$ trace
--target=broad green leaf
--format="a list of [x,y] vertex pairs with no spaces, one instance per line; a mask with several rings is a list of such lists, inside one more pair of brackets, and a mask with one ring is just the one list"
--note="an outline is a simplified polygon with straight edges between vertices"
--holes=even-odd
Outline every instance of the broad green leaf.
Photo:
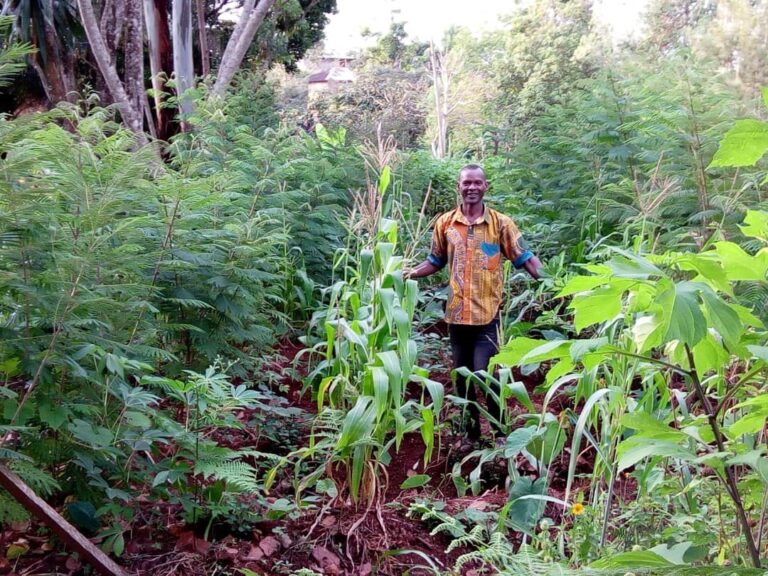
[[610,282],[610,278],[605,276],[577,276],[568,280],[562,290],[556,296],[560,298],[583,292],[587,292],[592,290],[609,282]]
[[94,426],[90,423],[80,419],[76,419],[69,425],[69,429],[76,438],[86,444],[95,448],[104,448],[110,446],[114,438],[112,432],[108,429],[98,426]]
[[646,284],[637,284],[628,291],[626,311],[631,313],[646,312],[653,302],[656,291],[653,287]]
[[695,454],[674,443],[670,442],[640,437],[630,437],[629,439],[622,442],[617,446],[618,466],[618,471],[624,470],[649,457],[671,457],[686,461],[690,461],[696,458]]
[[376,411],[373,405],[373,397],[362,396],[357,399],[355,406],[347,413],[342,424],[341,432],[338,439],[336,449],[341,450],[357,442],[364,441],[371,436],[376,415]]
[[[697,371],[701,374],[719,370],[726,365],[729,359],[729,354],[717,340],[712,335],[708,333],[705,338],[693,347],[692,350]],[[687,359],[684,365],[687,365]]]
[[540,345],[527,353],[520,361],[523,364],[527,364],[538,363],[558,358],[567,357],[571,341],[567,340],[554,340],[545,342],[538,341]]
[[421,408],[420,413],[423,421],[420,427],[421,434],[425,447],[423,458],[424,465],[426,466],[431,459],[434,446],[435,420],[434,412],[429,408]]
[[708,168],[719,167],[731,167],[752,166],[763,156],[768,149],[768,124],[757,120],[749,119],[736,121],[736,125],[726,133]]
[[768,241],[768,212],[751,210],[748,210],[744,218],[744,224],[740,226],[742,233],[746,236],[760,239],[764,241]]
[[533,437],[537,432],[536,426],[527,426],[529,427],[518,428],[511,433],[507,438],[504,448],[504,458],[513,458],[519,454],[528,444]]
[[648,551],[631,551],[617,554],[608,558],[602,558],[592,563],[590,567],[596,569],[628,569],[669,567],[674,565],[664,558],[654,552]]
[[383,367],[373,366],[368,368],[367,376],[370,380],[372,390],[365,390],[366,395],[372,395],[374,399],[374,404],[376,407],[377,419],[381,419],[389,405],[388,397],[389,389],[389,378]]
[[692,347],[705,336],[707,329],[707,324],[700,307],[698,297],[699,285],[694,283],[682,282],[674,285],[674,297],[667,331],[663,340],[667,342],[677,340]]
[[403,389],[403,377],[402,370],[399,358],[395,351],[387,351],[376,354],[381,363],[388,377],[393,400],[395,401],[399,407]]
[[71,522],[77,527],[88,533],[94,533],[100,528],[101,524],[96,508],[92,503],[87,501],[78,500],[67,504],[66,508]]
[[624,278],[641,279],[645,279],[651,276],[664,276],[663,272],[657,267],[646,259],[639,255],[616,247],[610,247],[611,251],[619,254],[621,258],[613,258],[604,264],[611,269],[614,276]]
[[521,499],[525,496],[545,496],[547,492],[547,478],[539,478],[534,481],[531,476],[520,476],[510,489],[508,499],[510,503],[508,520],[514,529],[529,533],[533,530],[544,511],[546,501],[530,498]]
[[[757,406],[763,409],[768,409],[768,393],[762,393],[754,397],[739,403],[733,407],[737,409],[740,408],[750,406]],[[768,352],[768,349],[765,350]]]
[[672,442],[679,442],[686,438],[685,434],[644,412],[637,411],[630,413],[624,415],[620,420],[621,425],[627,428],[635,430],[638,436]]
[[42,399],[38,408],[40,420],[49,426],[54,429],[59,429],[67,420],[72,413],[66,405],[55,405],[46,399]]
[[715,250],[720,258],[727,277],[730,281],[747,281],[752,280],[761,281],[765,280],[768,269],[768,253],[761,253],[756,256],[753,256],[744,251],[740,246],[732,242],[723,241],[715,243]]
[[740,339],[744,329],[737,313],[712,290],[707,286],[703,285],[700,293],[711,324],[723,338],[728,345],[735,346]]
[[661,544],[649,549],[649,551],[657,554],[672,564],[681,565],[687,564],[684,558],[692,544],[689,540],[685,542],[681,542],[670,546],[666,544]]
[[527,450],[538,460],[546,465],[550,465],[555,458],[560,455],[564,447],[568,435],[566,431],[562,429],[557,419],[553,419],[548,421],[530,441],[527,446]]
[[760,431],[764,428],[768,415],[768,411],[759,411],[750,413],[734,422],[728,429],[727,428],[729,437],[735,439],[745,434],[754,434]]
[[531,412],[534,412],[534,407],[531,401],[524,383],[513,380],[505,384],[505,392],[513,397]]
[[732,465],[748,465],[754,470],[762,482],[768,487],[768,459],[762,451],[757,450],[753,450],[744,454],[728,459],[727,464]]
[[393,256],[395,245],[390,242],[378,242],[375,247],[375,259],[378,273],[383,273],[388,271],[390,261]]
[[393,311],[393,319],[395,324],[398,341],[404,343],[408,341],[411,330],[411,320],[407,312],[402,308],[398,306]]
[[604,352],[608,350],[604,347],[608,344],[608,337],[598,337],[600,338],[572,340],[569,351],[571,359],[575,362],[579,362],[585,354],[597,352],[597,351]]
[[420,475],[415,475],[408,478],[403,482],[401,483],[400,488],[404,490],[421,487],[426,485],[431,479],[430,475],[422,474],[418,474]]
[[636,319],[631,329],[632,338],[639,353],[643,353],[658,346],[662,343],[663,336],[667,329],[668,317],[661,313],[655,313],[650,315],[642,316]]
[[525,337],[519,337],[512,340],[502,347],[499,353],[491,358],[490,365],[492,366],[498,364],[512,367],[520,365],[520,361],[531,351],[542,345],[542,340]]
[[612,319],[621,311],[622,297],[625,288],[613,284],[593,290],[591,293],[577,295],[573,300],[570,306],[574,311],[574,323],[577,333],[581,331],[588,326]]
[[714,289],[730,295],[732,295],[732,288],[729,282],[725,271],[721,263],[712,257],[712,251],[704,254],[686,254],[681,256],[677,263],[681,270],[696,271],[700,275],[692,280],[704,282]]
[[573,370],[574,364],[570,358],[565,356],[548,370],[545,378],[545,382],[547,385],[551,385],[558,379]]

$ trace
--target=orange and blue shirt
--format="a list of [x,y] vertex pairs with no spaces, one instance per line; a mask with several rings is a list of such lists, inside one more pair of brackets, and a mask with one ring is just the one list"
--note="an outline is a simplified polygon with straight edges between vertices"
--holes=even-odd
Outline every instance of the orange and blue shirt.
[[430,254],[427,259],[434,265],[441,268],[447,264],[449,268],[449,291],[445,317],[446,322],[450,324],[482,325],[490,323],[496,316],[502,299],[503,283],[502,256],[511,261],[516,268],[521,268],[534,254],[526,248],[522,235],[512,219],[486,206],[481,217],[470,225],[459,207],[440,216],[435,224]]

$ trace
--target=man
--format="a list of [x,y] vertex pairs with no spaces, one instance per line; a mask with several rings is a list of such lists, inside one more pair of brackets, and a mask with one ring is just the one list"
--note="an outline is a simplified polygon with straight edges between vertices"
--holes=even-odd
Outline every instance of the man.
[[[526,246],[521,234],[512,219],[484,205],[483,199],[489,185],[482,167],[471,163],[460,170],[457,188],[463,202],[459,207],[440,216],[435,224],[430,255],[426,260],[405,274],[409,278],[421,278],[437,272],[447,264],[449,271],[449,291],[444,320],[448,323],[454,368],[465,367],[472,371],[487,370],[490,358],[498,353],[499,310],[503,288],[502,256],[512,261],[515,268],[524,268],[533,278],[538,279],[541,262]],[[467,427],[469,440],[477,440],[480,436],[480,423],[475,386],[459,375],[457,382],[457,393],[471,401],[468,410],[470,420]],[[486,397],[490,414],[500,414],[500,408],[492,398]],[[495,428],[494,433],[499,436],[502,432]]]

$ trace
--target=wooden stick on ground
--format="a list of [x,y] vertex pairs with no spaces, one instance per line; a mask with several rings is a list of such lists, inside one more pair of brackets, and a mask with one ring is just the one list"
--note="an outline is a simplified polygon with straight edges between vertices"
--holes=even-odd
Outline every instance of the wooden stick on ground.
[[129,576],[126,572],[44,501],[15,474],[4,465],[0,463],[0,485],[6,490],[31,513],[43,522],[61,538],[66,544],[79,553],[82,558],[91,564],[96,571],[104,576]]

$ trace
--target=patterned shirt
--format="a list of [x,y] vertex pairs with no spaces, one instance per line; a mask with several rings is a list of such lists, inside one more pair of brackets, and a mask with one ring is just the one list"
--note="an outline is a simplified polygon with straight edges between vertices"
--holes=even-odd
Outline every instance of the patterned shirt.
[[512,261],[517,269],[534,256],[527,248],[520,232],[512,219],[485,206],[483,215],[471,225],[459,207],[440,216],[435,224],[429,261],[440,268],[449,264],[449,291],[445,320],[450,324],[484,325],[490,323],[497,314],[501,302],[503,287],[503,275],[501,263],[501,255]]

